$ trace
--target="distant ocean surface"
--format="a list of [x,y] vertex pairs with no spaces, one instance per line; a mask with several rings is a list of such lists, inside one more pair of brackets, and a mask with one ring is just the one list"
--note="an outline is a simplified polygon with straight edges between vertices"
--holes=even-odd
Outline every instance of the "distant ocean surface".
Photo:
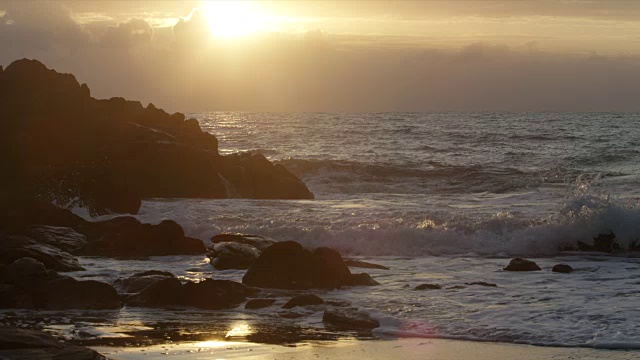
[[[624,247],[640,237],[640,114],[596,113],[381,113],[371,114],[305,113],[293,114],[216,112],[189,114],[199,120],[202,128],[218,136],[221,154],[249,151],[260,153],[288,168],[307,184],[317,200],[294,201],[256,200],[161,200],[144,202],[139,219],[153,223],[169,217],[182,224],[188,235],[206,240],[219,232],[238,232],[262,235],[279,240],[296,240],[310,247],[327,246],[339,249],[343,254],[384,264],[392,270],[365,270],[383,285],[319,293],[325,298],[345,299],[381,320],[382,326],[373,332],[380,336],[442,337],[559,346],[579,346],[614,349],[640,349],[640,257],[558,251],[562,246],[590,240],[601,233],[613,232]],[[185,263],[165,261],[166,269],[188,277],[241,278],[242,271],[215,271],[207,264],[190,264],[191,272],[185,272]],[[533,258],[544,270],[540,272],[514,273],[501,271],[513,255]],[[573,274],[553,274],[549,268],[563,261],[577,269]],[[95,271],[106,279],[119,276],[116,266],[106,261],[103,269]],[[309,314],[295,321],[317,327],[321,314]],[[443,290],[416,291],[411,288],[423,283],[442,284]],[[464,284],[476,281],[496,283],[498,288]],[[153,266],[139,263],[139,269]]]

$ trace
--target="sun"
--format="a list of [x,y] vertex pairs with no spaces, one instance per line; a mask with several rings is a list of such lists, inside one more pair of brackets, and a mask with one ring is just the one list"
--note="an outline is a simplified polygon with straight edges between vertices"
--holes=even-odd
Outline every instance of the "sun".
[[202,7],[206,15],[210,30],[213,36],[226,39],[242,37],[265,29],[268,18],[257,8],[253,2],[247,1],[211,1],[205,3]]

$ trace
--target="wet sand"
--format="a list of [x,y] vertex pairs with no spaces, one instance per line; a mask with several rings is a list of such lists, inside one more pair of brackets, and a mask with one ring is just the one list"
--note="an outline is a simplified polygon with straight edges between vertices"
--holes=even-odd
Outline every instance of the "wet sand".
[[349,340],[302,343],[292,346],[271,345],[243,342],[215,341],[160,345],[137,348],[91,347],[114,360],[163,359],[182,359],[186,360],[215,359],[415,359],[425,360],[448,359],[469,359],[478,360],[501,359],[580,359],[584,360],[595,359],[611,359],[615,360],[640,358],[640,351],[606,350],[583,348],[544,347],[527,345],[432,339],[398,339],[396,340],[379,340],[367,341]]

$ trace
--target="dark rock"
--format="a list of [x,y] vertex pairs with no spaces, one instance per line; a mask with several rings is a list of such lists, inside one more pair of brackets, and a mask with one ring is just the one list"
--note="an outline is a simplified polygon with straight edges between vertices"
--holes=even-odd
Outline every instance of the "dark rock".
[[116,309],[121,306],[120,299],[116,291],[111,285],[91,280],[83,281],[79,281],[69,277],[63,277],[59,279],[51,281],[44,287],[41,295],[37,299],[37,307],[43,307],[49,309]]
[[454,290],[465,289],[465,286],[460,285],[457,285],[447,288],[447,290]]
[[173,277],[164,277],[143,288],[139,293],[129,297],[126,301],[126,305],[130,306],[147,307],[156,307],[176,305],[181,305],[183,302],[183,287],[180,281]]
[[472,285],[476,285],[488,287],[497,287],[497,284],[485,282],[472,282],[468,283],[465,283],[465,284],[470,286]]
[[373,279],[369,274],[365,273],[362,273],[358,274],[351,274],[348,285],[353,286],[373,286],[380,285],[380,283]]
[[351,275],[349,268],[345,264],[340,254],[335,250],[325,247],[318,247],[313,253],[312,283],[314,288],[337,288],[350,283]]
[[231,242],[244,244],[253,246],[260,251],[262,251],[268,247],[276,243],[276,241],[271,239],[255,235],[251,235],[235,233],[224,233],[213,236],[210,241],[215,244],[225,242]]
[[23,329],[12,327],[0,327],[0,359],[22,359],[63,360],[108,360],[104,356],[89,348],[78,346],[68,345],[59,341],[50,335],[38,330]]
[[259,309],[268,307],[274,304],[277,301],[274,299],[250,299],[245,305],[245,309]]
[[570,273],[574,270],[570,265],[562,263],[560,264],[553,265],[552,272],[565,273]]
[[422,284],[415,287],[414,290],[433,290],[442,289],[442,286],[438,284]]
[[198,283],[192,282],[188,282],[183,286],[184,302],[185,305],[206,309],[218,309],[229,308],[245,301],[247,295],[251,295],[253,292],[243,284],[232,281],[224,280],[215,280],[207,279]]
[[285,304],[281,307],[285,309],[290,309],[298,306],[319,305],[324,303],[323,299],[315,295],[311,294],[302,295],[296,296],[291,299]]
[[292,241],[286,241],[284,242],[279,242],[265,249],[260,256],[247,271],[243,277],[242,282],[247,285],[252,286],[268,288],[291,289],[306,289],[312,287],[311,274],[312,261],[310,253],[304,250],[300,244]]
[[377,264],[370,263],[362,261],[350,259],[347,259],[343,262],[349,267],[356,267],[363,268],[376,269],[389,270],[389,268],[385,266]]
[[215,244],[213,250],[207,254],[211,261],[211,265],[215,268],[220,270],[235,269],[248,269],[260,256],[260,251],[253,246],[241,243],[231,242],[221,242]]
[[119,278],[113,284],[114,288],[120,293],[138,293],[147,287],[159,281],[175,277],[174,275],[168,272],[153,270],[135,274],[127,279]]
[[538,271],[542,269],[533,261],[521,258],[513,258],[507,266],[502,269],[505,271]]
[[34,240],[40,243],[56,247],[66,252],[72,253],[81,249],[87,244],[86,236],[77,232],[73,229],[68,227],[57,227],[45,225],[35,225],[30,227],[25,231],[25,235]]
[[136,256],[155,256],[189,254],[201,254],[205,252],[204,244],[199,240],[186,237],[180,225],[170,220],[163,220],[159,225],[141,224],[137,219],[130,217],[119,217],[108,220],[89,224],[80,229],[88,238],[88,243],[83,252],[90,255],[115,256],[129,257]]
[[372,319],[367,315],[351,308],[345,309],[326,309],[323,316],[323,322],[343,329],[372,329],[379,326],[379,321]]
[[20,288],[27,289],[42,286],[47,281],[48,277],[45,266],[40,262],[32,258],[24,257],[26,258],[21,258],[13,262],[7,269],[7,277],[9,282]]
[[34,306],[32,295],[17,287],[17,286],[6,284],[0,284],[0,309],[19,308],[33,308]]
[[17,236],[0,236],[0,263],[9,264],[21,258],[26,257],[32,258],[42,263],[48,269],[59,271],[73,271],[84,270],[75,257],[68,253],[62,251],[55,247],[49,245],[38,243],[33,239],[23,236]]
[[[0,228],[8,232],[15,233],[21,232],[30,226],[37,225],[47,225],[59,227],[69,227],[74,228],[88,222],[70,211],[70,210],[57,207],[45,201],[29,199],[21,196],[15,199],[3,199],[7,201],[4,205],[3,211],[0,211]],[[0,200],[3,200],[1,194]]]

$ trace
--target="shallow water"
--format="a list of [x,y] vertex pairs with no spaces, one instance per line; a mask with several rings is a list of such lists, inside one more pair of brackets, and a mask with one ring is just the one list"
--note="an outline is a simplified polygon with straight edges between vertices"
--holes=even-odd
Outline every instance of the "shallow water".
[[[375,336],[441,337],[560,346],[573,346],[640,350],[640,289],[640,260],[630,254],[615,256],[559,252],[560,247],[591,239],[601,233],[613,231],[623,247],[640,238],[640,114],[473,113],[293,114],[210,113],[191,115],[199,119],[203,128],[219,136],[221,152],[254,151],[278,161],[304,180],[317,199],[300,201],[168,199],[145,201],[138,217],[148,223],[172,218],[184,227],[187,235],[205,240],[220,232],[243,232],[271,237],[277,240],[296,240],[310,247],[331,246],[348,255],[388,265],[391,271],[366,269],[382,286],[318,292],[324,299],[345,300],[380,319],[382,326],[374,331]],[[248,325],[264,333],[270,324],[297,334],[291,339],[345,336],[321,325],[322,308],[295,309],[304,316],[292,320],[281,316],[281,310],[200,312],[124,309],[104,322],[107,326],[146,326],[185,329],[191,326],[178,325],[185,318],[203,333],[226,334],[232,324]],[[203,257],[170,257],[148,261],[83,259],[90,271],[75,275],[109,281],[145,269],[166,269],[188,279],[212,277],[240,280],[242,271],[214,271]],[[512,255],[533,257],[544,270],[532,273],[513,273],[500,271]],[[551,265],[566,261],[577,270],[571,274],[550,273]],[[417,291],[411,289],[422,283],[441,283],[443,290]],[[465,286],[476,281],[495,283],[497,287]],[[291,294],[277,292],[280,306]]]

